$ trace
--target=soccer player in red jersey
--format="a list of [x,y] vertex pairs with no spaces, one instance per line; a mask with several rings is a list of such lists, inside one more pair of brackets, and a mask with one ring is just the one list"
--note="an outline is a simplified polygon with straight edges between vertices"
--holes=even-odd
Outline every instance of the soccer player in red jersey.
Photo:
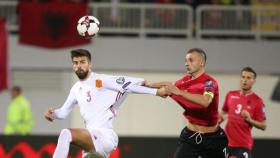
[[183,114],[188,121],[186,127],[182,130],[174,157],[177,158],[228,158],[227,142],[227,138],[223,129],[218,126],[218,105],[219,95],[218,84],[215,79],[210,76],[205,72],[206,56],[204,50],[197,48],[192,48],[186,54],[185,59],[185,63],[187,74],[174,83],[169,82],[147,83],[147,86],[157,88],[165,87],[166,93],[168,95],[174,100],[185,110]]
[[264,104],[261,98],[257,94],[253,92],[252,88],[256,80],[257,74],[253,69],[249,67],[244,67],[241,72],[240,85],[240,90],[233,91],[229,91],[226,96],[224,104],[222,109],[220,122],[224,121],[227,113],[227,123],[225,129],[225,131],[228,137],[229,143],[229,149],[230,157],[235,158],[252,158],[251,152],[253,144],[253,141],[251,133],[252,126],[262,130],[266,130],[266,118],[264,110]]

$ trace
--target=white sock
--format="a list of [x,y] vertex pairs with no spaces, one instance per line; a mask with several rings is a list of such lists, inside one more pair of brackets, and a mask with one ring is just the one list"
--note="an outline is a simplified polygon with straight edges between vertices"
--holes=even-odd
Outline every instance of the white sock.
[[59,136],[57,145],[54,153],[53,158],[67,158],[69,150],[70,144],[72,140],[72,138],[71,131],[68,129],[63,129],[60,134]]

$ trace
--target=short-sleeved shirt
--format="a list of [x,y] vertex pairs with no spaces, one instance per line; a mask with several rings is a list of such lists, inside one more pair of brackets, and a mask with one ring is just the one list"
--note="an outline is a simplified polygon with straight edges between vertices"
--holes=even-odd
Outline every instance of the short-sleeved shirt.
[[192,123],[204,126],[212,126],[217,124],[218,116],[218,104],[219,96],[218,85],[216,81],[212,77],[205,73],[204,73],[199,76],[198,77],[193,79],[191,75],[185,75],[182,79],[178,80],[175,84],[180,90],[184,90],[190,93],[194,94],[198,94],[202,95],[206,93],[210,93],[213,95],[213,99],[209,106],[206,108],[196,103],[190,101],[180,96],[174,95],[171,96],[175,101],[185,109],[183,115]]
[[245,121],[241,114],[242,109],[243,110],[247,110],[250,114],[251,118],[257,121],[262,121],[266,120],[265,112],[264,108],[264,104],[262,100],[258,95],[253,92],[250,93],[246,95],[243,95],[239,90],[235,91],[231,91],[227,93],[223,107],[223,111],[227,113],[228,113],[228,121],[225,128],[225,131],[228,137],[229,141],[229,147],[243,147],[251,150],[253,145],[253,140],[251,134],[252,125],[251,125]]

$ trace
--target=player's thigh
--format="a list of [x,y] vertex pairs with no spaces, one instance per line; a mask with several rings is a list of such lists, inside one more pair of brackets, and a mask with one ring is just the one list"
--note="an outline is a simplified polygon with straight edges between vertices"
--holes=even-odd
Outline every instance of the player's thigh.
[[220,145],[218,139],[216,144],[210,144],[210,148],[211,147],[209,150],[209,144],[207,147],[203,152],[203,156],[201,157],[206,158],[228,158],[229,154],[229,150],[226,144],[225,146],[224,143],[220,143]]
[[94,152],[95,152],[95,148],[92,140],[90,132],[86,129],[80,128],[72,128],[74,129],[70,129],[72,136],[72,144],[76,145],[87,151]]
[[206,136],[203,137],[205,150],[204,151],[204,157],[207,158],[227,158],[229,154],[228,144],[228,140],[226,135],[222,128],[219,128],[219,130],[213,134]]
[[197,158],[201,155],[198,154],[201,153],[196,147],[186,142],[182,143],[183,142],[180,142],[177,147],[174,154],[174,158]]
[[229,154],[228,149],[226,146],[224,149],[220,150],[213,150],[209,151],[209,150],[205,152],[204,153],[202,157],[203,158],[228,158]]
[[82,158],[106,158],[106,157],[99,155],[101,154],[89,152],[87,153],[83,153]]

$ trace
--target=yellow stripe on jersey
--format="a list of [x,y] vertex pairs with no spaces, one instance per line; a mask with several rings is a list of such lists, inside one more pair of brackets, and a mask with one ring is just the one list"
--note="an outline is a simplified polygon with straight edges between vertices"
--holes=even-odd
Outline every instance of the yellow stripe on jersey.
[[214,97],[214,93],[209,91],[205,91],[203,95],[208,94],[206,95],[210,95],[213,99]]
[[96,80],[96,88],[101,88],[102,86],[102,80]]

